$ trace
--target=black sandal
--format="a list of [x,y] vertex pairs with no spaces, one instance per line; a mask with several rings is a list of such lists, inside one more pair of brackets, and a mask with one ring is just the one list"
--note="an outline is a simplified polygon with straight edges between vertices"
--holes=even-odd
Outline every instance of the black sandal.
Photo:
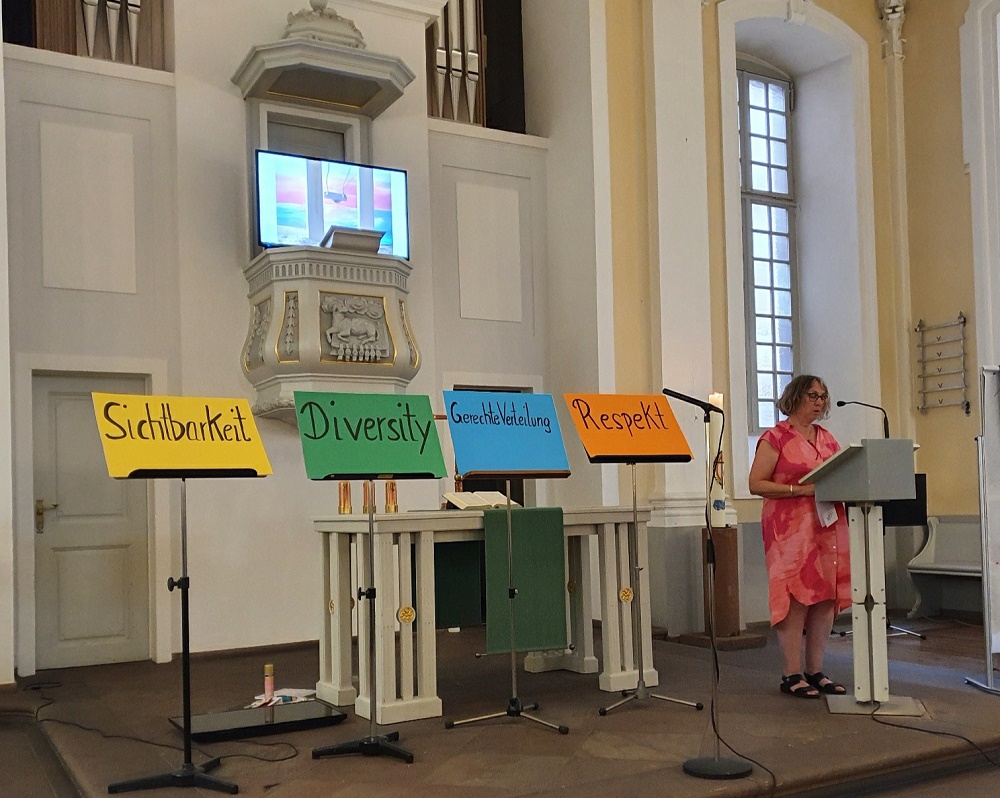
[[[820,695],[819,689],[814,686],[805,679],[802,674],[797,673],[788,675],[782,675],[780,688],[781,692],[797,698],[814,699],[818,699]],[[795,687],[798,683],[799,687]]]
[[842,695],[846,694],[846,688],[841,684],[835,682],[821,672],[811,673],[804,673],[804,680],[810,685],[822,693],[830,695]]

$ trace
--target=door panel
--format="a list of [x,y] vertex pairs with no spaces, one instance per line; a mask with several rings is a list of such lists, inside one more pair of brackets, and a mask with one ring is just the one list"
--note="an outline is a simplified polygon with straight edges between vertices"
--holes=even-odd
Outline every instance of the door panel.
[[146,393],[142,378],[37,376],[33,380],[34,483],[36,508],[35,563],[36,585],[36,660],[38,669],[146,659],[149,655],[149,610],[146,482],[142,480],[114,480],[108,477],[90,395],[91,391],[138,394]]

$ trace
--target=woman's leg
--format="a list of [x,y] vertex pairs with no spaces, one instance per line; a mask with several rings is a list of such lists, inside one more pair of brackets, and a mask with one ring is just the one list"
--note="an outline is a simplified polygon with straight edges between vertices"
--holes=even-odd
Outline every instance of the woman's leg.
[[805,673],[816,673],[822,671],[822,666],[825,648],[831,634],[836,612],[836,603],[833,599],[812,605],[806,608],[805,627]]
[[808,608],[790,596],[788,615],[778,623],[774,627],[784,659],[784,675],[788,675],[802,672],[802,641],[807,615]]

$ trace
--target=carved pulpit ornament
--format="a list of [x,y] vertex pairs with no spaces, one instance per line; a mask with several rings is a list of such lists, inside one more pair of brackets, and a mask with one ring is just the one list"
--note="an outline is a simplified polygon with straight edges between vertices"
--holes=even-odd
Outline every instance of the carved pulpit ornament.
[[905,16],[906,0],[876,0],[877,9],[883,27],[882,54],[883,59],[892,58],[903,59],[903,45],[905,41],[901,34]]
[[294,421],[294,392],[371,390],[378,384],[389,390],[403,390],[420,368],[418,349],[406,315],[407,279],[412,267],[396,257],[306,246],[268,248],[244,269],[249,288],[250,310],[248,331],[241,360],[244,374],[258,392],[253,413]]
[[288,14],[284,38],[300,37],[319,40],[343,46],[364,49],[366,46],[361,33],[352,20],[342,17],[335,11],[327,8],[327,0],[310,0],[311,10],[303,10]]

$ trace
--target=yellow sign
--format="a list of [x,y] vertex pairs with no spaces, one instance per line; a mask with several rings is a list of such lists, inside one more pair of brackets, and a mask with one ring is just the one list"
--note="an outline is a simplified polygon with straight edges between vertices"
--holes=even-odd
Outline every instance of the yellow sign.
[[109,475],[116,478],[264,476],[272,472],[249,406],[245,399],[176,397],[96,393],[91,394]]

